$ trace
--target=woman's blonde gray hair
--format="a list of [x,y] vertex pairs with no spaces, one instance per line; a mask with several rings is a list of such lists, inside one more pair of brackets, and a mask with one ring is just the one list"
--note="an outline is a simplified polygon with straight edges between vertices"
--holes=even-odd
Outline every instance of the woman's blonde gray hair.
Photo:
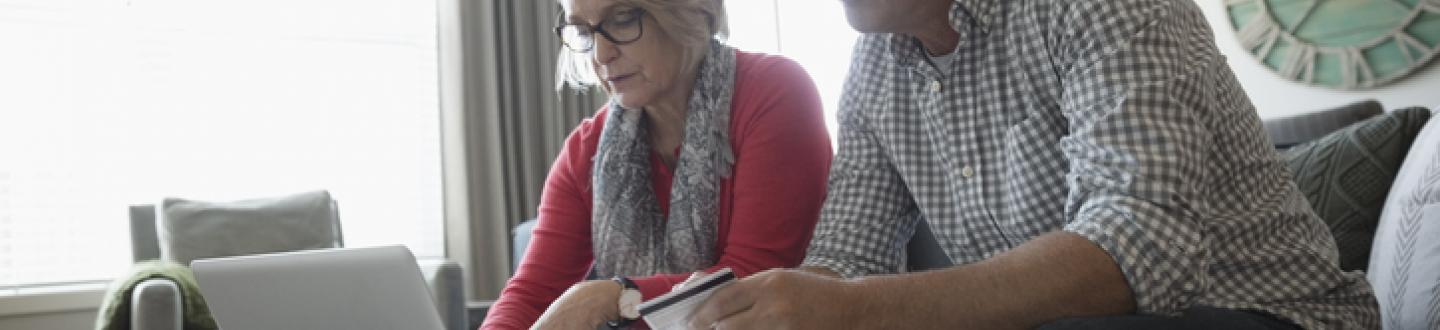
[[[696,62],[703,57],[712,37],[723,40],[728,36],[728,20],[722,0],[616,0],[617,4],[637,7],[645,11],[647,16],[653,18],[656,24],[644,26],[646,37],[652,36],[656,29],[662,30],[681,46],[680,54],[683,58],[695,60],[685,63]],[[579,91],[598,85],[604,88],[595,73],[590,60],[594,50],[586,53],[576,53],[562,46],[557,59],[556,70],[557,90],[562,89],[567,85]],[[694,24],[694,22],[705,22],[708,24]]]

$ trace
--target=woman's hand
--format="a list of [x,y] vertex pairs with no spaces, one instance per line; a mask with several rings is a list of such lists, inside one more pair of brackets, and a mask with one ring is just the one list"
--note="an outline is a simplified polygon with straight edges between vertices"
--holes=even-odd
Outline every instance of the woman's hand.
[[572,286],[548,307],[531,329],[560,329],[593,330],[607,321],[620,319],[618,302],[620,294],[623,288],[620,284],[610,280],[593,280],[578,283]]

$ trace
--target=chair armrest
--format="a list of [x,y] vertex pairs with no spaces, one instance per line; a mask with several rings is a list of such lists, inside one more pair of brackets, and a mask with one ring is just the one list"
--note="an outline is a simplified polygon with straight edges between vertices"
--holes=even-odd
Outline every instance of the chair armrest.
[[135,286],[130,297],[131,313],[130,317],[132,329],[163,330],[181,330],[183,310],[181,295],[178,285],[170,279],[156,278],[143,281]]
[[459,264],[453,261],[445,259],[421,259],[417,262],[430,290],[440,317],[447,330],[466,330],[468,324],[465,306],[465,291],[462,270]]

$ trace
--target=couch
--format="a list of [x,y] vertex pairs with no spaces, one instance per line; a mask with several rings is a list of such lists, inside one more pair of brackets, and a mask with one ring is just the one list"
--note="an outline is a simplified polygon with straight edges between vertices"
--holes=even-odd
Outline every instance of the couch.
[[[1294,116],[1266,120],[1263,124],[1271,140],[1292,170],[1297,183],[1337,238],[1342,268],[1367,271],[1367,277],[1374,287],[1382,309],[1382,319],[1386,329],[1440,329],[1440,120],[1428,120],[1432,111],[1421,108],[1400,109],[1387,112],[1377,101],[1370,100]],[[908,244],[905,271],[916,272],[953,266],[922,218]],[[514,230],[512,270],[523,257],[537,219],[522,221]]]

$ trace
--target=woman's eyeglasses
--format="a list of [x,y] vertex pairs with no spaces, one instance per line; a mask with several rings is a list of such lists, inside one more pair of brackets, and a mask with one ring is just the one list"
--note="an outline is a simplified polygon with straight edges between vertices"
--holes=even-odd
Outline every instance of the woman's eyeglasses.
[[643,18],[645,11],[641,9],[632,9],[618,12],[602,20],[598,25],[564,23],[563,13],[560,19],[561,25],[554,29],[563,44],[572,51],[580,53],[585,53],[593,50],[595,43],[594,33],[598,33],[613,44],[620,45],[631,43],[639,39],[643,33]]

